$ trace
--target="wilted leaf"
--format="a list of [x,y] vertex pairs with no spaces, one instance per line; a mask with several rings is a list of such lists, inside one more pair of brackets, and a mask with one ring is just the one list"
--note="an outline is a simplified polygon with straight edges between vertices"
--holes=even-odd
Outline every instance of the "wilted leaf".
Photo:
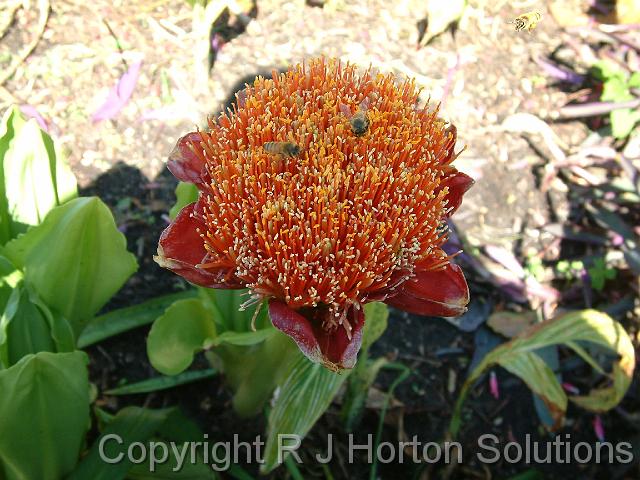
[[449,429],[454,436],[460,427],[460,409],[469,389],[482,374],[493,365],[499,365],[520,377],[545,403],[554,418],[554,427],[558,427],[562,424],[566,410],[567,398],[554,374],[535,351],[553,345],[564,345],[572,349],[589,364],[601,370],[596,361],[585,349],[580,346],[581,342],[591,343],[615,353],[618,357],[613,366],[613,371],[606,375],[609,380],[609,386],[593,389],[588,395],[569,397],[572,401],[585,408],[595,411],[604,411],[612,408],[620,402],[629,387],[635,365],[634,349],[630,339],[623,327],[604,313],[594,310],[584,310],[569,313],[552,320],[538,324],[525,331],[516,338],[496,348],[486,356],[466,380],[458,399]]
[[88,359],[85,353],[79,351],[71,353],[56,353],[42,352],[35,355],[28,355],[8,369],[0,371],[0,414],[2,433],[0,437],[0,470],[5,480],[57,480],[65,477],[76,465],[89,423],[89,404]]
[[[312,362],[302,355],[298,355],[291,365],[290,369],[279,386],[273,402],[273,407],[269,414],[267,436],[264,458],[265,462],[260,468],[261,472],[266,473],[274,469],[278,464],[284,460],[284,455],[279,458],[280,448],[283,444],[288,446],[295,445],[295,438],[301,440],[329,406],[347,375],[331,372],[320,364]],[[288,435],[291,437],[279,437],[279,435]]]
[[518,335],[536,322],[536,313],[532,311],[527,311],[519,313],[504,311],[499,311],[491,314],[486,324],[491,327],[494,331],[508,338],[512,338]]
[[52,210],[41,224],[31,228],[28,232],[6,244],[5,254],[17,267],[23,270],[26,282],[33,286],[38,295],[49,307],[63,315],[70,323],[77,336],[96,313],[117,291],[137,268],[135,257],[127,251],[125,238],[117,229],[112,215],[107,206],[97,197],[83,197],[71,201]]
[[193,361],[194,354],[211,346],[216,336],[216,328],[211,312],[205,308],[199,299],[178,300],[166,310],[164,314],[155,321],[149,333],[147,341],[147,351],[149,359],[154,368],[165,375],[175,375],[187,369]]
[[477,330],[479,326],[485,322],[489,316],[493,308],[493,303],[484,299],[479,299],[472,299],[468,306],[468,310],[461,317],[446,317],[445,320],[450,323],[463,332],[472,332]]

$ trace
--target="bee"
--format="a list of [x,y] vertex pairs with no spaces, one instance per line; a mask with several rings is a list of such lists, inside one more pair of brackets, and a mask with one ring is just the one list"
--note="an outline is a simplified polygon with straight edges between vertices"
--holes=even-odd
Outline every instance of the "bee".
[[266,142],[263,146],[264,150],[268,153],[276,155],[280,155],[291,158],[299,155],[301,151],[301,147],[293,142]]
[[536,11],[532,11],[521,15],[517,17],[513,20],[508,22],[510,24],[515,24],[515,31],[521,31],[526,29],[530,32],[535,29],[538,23],[542,19],[542,14]]
[[360,104],[358,110],[352,116],[350,108],[344,104],[339,105],[341,111],[349,121],[353,132],[358,137],[362,136],[369,130],[370,121],[367,112],[369,101],[368,99],[364,99]]

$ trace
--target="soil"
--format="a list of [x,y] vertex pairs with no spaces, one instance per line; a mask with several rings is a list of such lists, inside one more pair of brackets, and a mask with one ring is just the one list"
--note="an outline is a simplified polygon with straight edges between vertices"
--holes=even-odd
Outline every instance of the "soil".
[[[206,114],[220,111],[246,81],[309,57],[323,54],[416,78],[426,96],[442,100],[441,114],[457,125],[460,145],[468,148],[456,162],[459,169],[470,174],[477,182],[453,220],[471,245],[498,244],[514,252],[547,251],[554,238],[538,230],[550,221],[564,221],[570,213],[565,193],[542,194],[535,168],[547,153],[537,138],[504,132],[500,125],[511,113],[528,112],[544,117],[566,98],[567,93],[539,81],[541,73],[533,58],[548,54],[568,38],[548,14],[533,34],[512,31],[506,22],[535,3],[523,1],[517,9],[507,2],[472,1],[454,36],[446,32],[424,48],[416,48],[422,1],[327,1],[322,9],[300,1],[260,0],[246,31],[233,25],[221,35],[223,45],[213,58],[195,57],[204,38],[191,27],[192,9],[187,3],[174,0],[129,2],[62,0],[54,2],[46,30],[36,49],[0,90],[0,111],[12,101],[36,107],[65,151],[85,195],[98,195],[111,209],[141,267],[106,307],[105,311],[188,288],[180,278],[158,267],[151,259],[174,199],[175,180],[164,168],[164,160],[178,137],[202,123]],[[372,356],[387,356],[412,368],[412,375],[396,389],[394,407],[386,414],[383,440],[395,443],[416,436],[424,442],[442,439],[455,399],[467,374],[479,334],[487,327],[466,334],[444,320],[419,317],[392,310],[389,328],[373,348]],[[554,438],[540,427],[529,389],[503,370],[496,370],[501,398],[491,396],[486,378],[477,385],[467,402],[460,437],[464,455],[462,465],[395,463],[379,465],[380,478],[452,479],[503,478],[535,469],[545,478],[640,478],[637,453],[633,465],[562,464],[536,465],[497,463],[487,467],[476,460],[478,436],[488,433],[497,435],[502,445],[513,440],[523,444],[526,433],[543,442]],[[179,406],[209,435],[210,441],[232,440],[234,432],[249,441],[265,431],[263,418],[242,420],[233,414],[223,376],[148,395],[99,396],[99,404],[111,412],[130,404],[152,407]],[[102,392],[121,383],[146,379],[157,374],[149,364],[145,351],[146,326],[89,347],[91,379]],[[304,458],[326,450],[326,432],[336,435],[337,458],[328,466],[334,478],[368,478],[369,466],[362,454],[349,466],[338,404],[332,405],[303,443]],[[112,119],[92,125],[90,117],[125,70],[122,59],[129,64],[142,57],[143,68],[131,101]],[[638,375],[620,408],[602,416],[608,442],[640,442],[637,425],[628,419],[640,410]],[[18,10],[0,48],[0,65],[6,66],[35,32],[36,8]],[[572,441],[596,442],[592,415],[570,406],[565,427],[557,435],[571,435]],[[492,308],[510,301],[481,279],[469,276],[472,297],[485,319]],[[554,131],[568,145],[578,145],[587,135],[587,127],[578,121],[554,125]],[[379,406],[367,410],[356,433],[356,443],[366,443],[366,435],[375,433],[381,412]],[[309,462],[301,466],[304,478],[327,477],[319,465]],[[385,393],[397,374],[383,371],[373,386]],[[282,466],[270,478],[286,478],[288,474]],[[193,368],[207,367],[203,357],[198,359]],[[563,248],[573,252],[582,247],[564,244]],[[206,64],[214,59],[209,76]]]

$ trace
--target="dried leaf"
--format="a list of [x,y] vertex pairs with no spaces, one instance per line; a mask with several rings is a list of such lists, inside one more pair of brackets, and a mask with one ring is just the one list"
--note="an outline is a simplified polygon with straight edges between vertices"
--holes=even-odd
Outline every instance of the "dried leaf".
[[536,313],[532,311],[527,311],[520,313],[501,311],[492,314],[486,323],[496,332],[508,338],[514,338],[529,327],[536,323]]

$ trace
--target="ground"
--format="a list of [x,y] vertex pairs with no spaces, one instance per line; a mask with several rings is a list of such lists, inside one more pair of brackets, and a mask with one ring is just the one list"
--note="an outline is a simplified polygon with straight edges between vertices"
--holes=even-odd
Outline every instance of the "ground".
[[[418,49],[418,22],[425,16],[419,1],[328,1],[322,8],[299,1],[259,1],[245,32],[225,31],[226,41],[218,51],[209,75],[203,43],[209,41],[188,3],[174,0],[137,2],[53,1],[46,27],[37,46],[0,89],[0,111],[12,102],[35,107],[64,149],[84,195],[99,195],[112,209],[141,268],[107,308],[137,303],[158,294],[181,290],[185,285],[174,275],[160,269],[151,259],[174,198],[175,179],[166,173],[164,161],[178,138],[226,106],[233,94],[256,75],[282,69],[305,58],[324,55],[414,78],[423,91],[420,98],[441,101],[441,116],[457,125],[459,148],[467,147],[455,164],[477,180],[454,219],[457,230],[472,245],[496,244],[523,257],[528,252],[541,252],[542,259],[557,258],[560,246],[542,226],[567,220],[570,210],[566,191],[542,192],[535,166],[544,163],[547,152],[540,136],[506,132],[501,123],[513,113],[531,113],[545,119],[567,100],[567,94],[546,81],[534,59],[551,53],[570,38],[548,14],[533,33],[514,31],[507,21],[540,2],[471,1],[455,33],[445,33],[429,44]],[[388,440],[418,436],[425,440],[441,438],[457,391],[465,377],[478,334],[461,332],[443,319],[426,319],[393,311],[389,330],[375,346],[374,355],[386,355],[410,366],[416,373],[396,390],[397,404],[387,415],[385,435]],[[464,464],[452,470],[439,466],[381,465],[382,478],[505,478],[528,469],[527,465],[499,463],[488,469],[474,460],[477,437],[483,433],[494,433],[502,439],[523,439],[526,433],[549,440],[533,411],[531,395],[522,383],[500,370],[498,376],[502,392],[499,401],[489,394],[486,380],[473,391],[461,436],[465,454]],[[240,421],[230,409],[230,396],[221,377],[147,396],[101,397],[103,405],[114,410],[128,404],[153,406],[181,405],[213,439],[228,439],[231,431],[251,439],[265,429],[262,420]],[[90,348],[92,380],[102,392],[121,380],[136,381],[155,375],[143,347],[148,329],[142,328]],[[37,35],[38,8],[19,8],[0,46],[0,66],[8,68],[22,47]],[[130,101],[115,118],[93,124],[91,117],[129,65],[142,59],[141,73]],[[636,478],[639,469],[574,464],[536,466],[549,478]],[[638,411],[639,398],[634,386],[620,411],[603,416],[609,441],[638,439],[637,429],[623,413]],[[326,431],[345,436],[334,404],[305,441],[305,453],[321,451]],[[560,433],[593,443],[592,415],[570,407],[566,427]],[[470,283],[475,307],[504,305],[505,297],[472,273]],[[571,120],[554,125],[554,132],[569,146],[578,146],[589,134],[586,124]],[[335,478],[365,478],[369,473],[362,457],[354,467],[338,461],[329,465]],[[359,435],[376,431],[379,408],[367,411]],[[383,373],[375,386],[385,392],[394,377]],[[310,465],[305,475],[323,475]],[[272,478],[283,478],[282,468]]]

